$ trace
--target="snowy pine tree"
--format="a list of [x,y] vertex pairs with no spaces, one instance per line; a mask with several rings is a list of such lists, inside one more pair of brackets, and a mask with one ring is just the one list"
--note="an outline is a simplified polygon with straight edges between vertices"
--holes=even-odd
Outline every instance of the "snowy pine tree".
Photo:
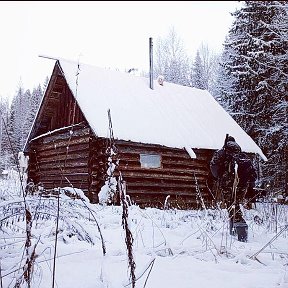
[[29,108],[27,111],[26,126],[25,133],[26,135],[25,137],[26,139],[31,128],[35,117],[39,107],[43,94],[42,89],[40,83],[37,88],[34,88],[30,97],[29,102]]
[[245,1],[242,8],[233,13],[235,19],[224,46],[225,62],[223,66],[226,74],[230,76],[231,90],[222,98],[228,100],[230,113],[244,130],[256,141],[268,158],[267,162],[262,164],[263,172],[262,178],[265,184],[269,185],[274,193],[287,191],[287,103],[288,87],[287,83],[288,69],[288,34],[287,1]]
[[8,122],[8,126],[7,124],[8,129],[7,133],[9,137],[10,141],[8,149],[13,150],[16,154],[22,149],[23,141],[23,134],[25,123],[27,102],[25,97],[29,97],[30,93],[30,91],[26,91],[24,94],[24,89],[22,85],[23,84],[20,84],[16,93],[12,101],[10,112],[10,116]]
[[7,126],[6,125],[8,121],[9,113],[9,102],[8,98],[2,98],[1,96],[0,103],[0,169],[6,169],[8,166],[9,159],[11,158],[10,151],[8,148],[8,139],[6,131]]
[[[7,149],[12,153],[12,149],[15,156],[19,154],[17,153],[23,149],[29,132],[33,123],[38,108],[43,95],[42,89],[40,85],[36,88],[34,88],[32,94],[29,89],[24,92],[24,88],[19,84],[19,88],[12,101],[10,112],[7,125],[7,132],[5,132],[10,141],[4,145],[8,145]],[[12,163],[16,160],[11,159]]]
[[194,63],[193,62],[192,73],[192,86],[199,89],[206,89],[207,85],[205,85],[204,74],[204,69],[200,54],[198,49],[197,51]]
[[199,50],[197,50],[195,60],[192,66],[191,77],[192,82],[192,86],[201,89],[207,89],[213,96],[217,93],[215,91],[217,87],[216,84],[216,80],[218,72],[219,64],[219,56],[210,49],[207,44],[202,43]]
[[215,86],[212,94],[214,97],[229,114],[233,114],[233,111],[231,111],[232,107],[232,102],[235,101],[234,96],[233,98],[234,92],[234,88],[233,90],[234,85],[233,81],[236,81],[236,78],[232,77],[228,70],[229,69],[225,69],[225,65],[230,54],[230,49],[231,48],[227,47],[226,48],[223,52],[219,60],[219,63],[217,71],[217,75],[215,78]]

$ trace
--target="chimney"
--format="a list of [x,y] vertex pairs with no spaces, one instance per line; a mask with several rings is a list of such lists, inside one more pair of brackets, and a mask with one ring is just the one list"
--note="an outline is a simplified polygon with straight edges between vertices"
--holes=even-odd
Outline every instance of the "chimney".
[[149,39],[149,70],[150,84],[150,88],[153,89],[153,42],[151,36]]

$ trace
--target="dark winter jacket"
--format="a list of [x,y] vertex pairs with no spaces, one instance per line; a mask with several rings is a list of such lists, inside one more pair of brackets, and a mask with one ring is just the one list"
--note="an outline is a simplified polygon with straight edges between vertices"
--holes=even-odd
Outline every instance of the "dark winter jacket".
[[214,153],[213,157],[210,163],[210,169],[212,174],[218,181],[218,182],[222,188],[232,188],[235,176],[235,162],[232,155],[226,151],[222,148],[222,149],[218,150]]
[[212,175],[220,181],[220,185],[228,187],[233,184],[235,176],[235,171],[237,171],[238,176],[239,180],[238,187],[254,187],[257,178],[257,174],[255,169],[250,158],[248,157],[246,153],[234,151],[230,151],[224,148],[218,150],[214,153],[213,157],[210,163],[210,168]]

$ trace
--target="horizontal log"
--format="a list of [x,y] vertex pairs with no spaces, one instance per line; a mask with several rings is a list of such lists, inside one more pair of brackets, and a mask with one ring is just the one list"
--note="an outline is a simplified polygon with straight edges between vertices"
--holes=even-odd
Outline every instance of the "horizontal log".
[[58,140],[57,142],[46,144],[42,144],[38,141],[35,141],[32,146],[31,144],[32,151],[34,150],[39,151],[55,149],[61,147],[67,147],[69,144],[69,146],[86,143],[89,143],[89,136],[84,136],[80,137],[72,137],[70,141],[66,140]]
[[74,173],[52,174],[48,174],[49,172],[46,173],[41,175],[43,179],[49,180],[60,179],[61,177],[66,178],[69,180],[78,181],[88,181],[88,173]]
[[137,161],[125,160],[127,161],[120,160],[119,163],[119,169],[121,170],[130,169],[131,166],[131,169],[137,169],[141,168],[140,161],[136,160]]
[[[62,181],[55,181],[42,179],[44,180],[40,182],[43,184],[43,185],[45,189],[51,189],[61,187],[59,188],[67,187],[71,187],[71,183],[65,179],[61,182]],[[76,183],[75,186],[72,182],[73,187],[76,188],[83,190],[84,192],[88,192],[88,186],[83,184],[87,184],[85,183]]]
[[85,182],[70,181],[69,179],[64,179],[61,181],[54,180],[50,180],[42,179],[44,180],[40,182],[43,184],[44,188],[48,187],[50,188],[61,187],[65,187],[67,186],[77,188],[83,190],[88,191],[88,184]]
[[167,162],[163,162],[162,164],[163,168],[168,169],[175,169],[183,170],[181,169],[194,170],[199,170],[208,171],[209,169],[209,167],[207,163],[204,164],[196,162],[192,163],[185,163],[177,162],[179,163]]
[[170,168],[143,168],[132,166],[127,166],[123,167],[120,165],[118,169],[120,171],[123,173],[128,174],[134,173],[147,174],[152,174],[156,175],[161,174],[179,176],[189,176],[193,178],[194,180],[194,174],[197,178],[198,175],[207,176],[208,176],[209,172],[205,169],[201,168],[193,167],[190,169],[186,168],[188,167],[183,168],[185,169],[176,167]]
[[58,154],[56,155],[66,154],[68,150],[68,154],[71,153],[79,151],[82,151],[88,154],[89,152],[89,144],[88,142],[83,144],[82,143],[78,144],[69,145],[67,146],[57,147],[55,150],[54,146],[52,149],[48,150],[37,151],[36,154],[39,157],[49,157],[47,156]]
[[62,181],[50,179],[43,179],[43,181],[41,181],[44,185],[45,188],[45,184],[50,185],[49,188],[52,184],[52,186],[63,187],[65,186],[76,187],[80,189],[88,189],[88,185],[87,182],[73,181],[72,181],[68,179],[63,179]]
[[202,166],[207,164],[209,162],[208,159],[202,159],[204,160],[188,158],[187,157],[171,156],[162,155],[162,159],[161,160],[164,166],[166,162],[167,163],[171,163],[185,165],[198,165]]
[[[209,167],[208,162],[202,162],[182,161],[165,161],[161,161],[162,168],[146,168],[142,167],[141,169],[150,170],[163,169],[167,168],[168,169],[178,169],[182,170],[185,169],[189,169],[194,170],[195,168],[199,169],[208,170]],[[120,170],[125,169],[132,169],[141,167],[140,161],[136,160],[130,161],[132,160],[124,160],[120,159],[119,164],[119,168]]]
[[[163,173],[155,173],[151,172],[150,174],[146,173],[133,172],[129,173],[128,171],[122,171],[123,178],[124,180],[131,179],[144,179],[142,180],[147,179],[164,180],[183,181],[192,182],[196,181],[195,180],[195,178],[190,176],[191,175],[180,175],[174,176],[176,175],[171,175]],[[205,176],[198,175],[197,178],[198,182],[201,178],[203,180],[207,180]]]
[[78,152],[73,152],[65,154],[59,154],[61,155],[56,154],[54,155],[50,155],[46,157],[37,157],[37,162],[42,164],[45,163],[56,163],[64,161],[71,160],[77,161],[82,159],[87,165],[88,161],[88,153],[84,152],[82,152],[76,151]]
[[55,161],[54,162],[44,163],[38,162],[37,166],[40,167],[41,170],[44,169],[70,168],[75,167],[80,168],[80,167],[89,169],[88,168],[87,165],[87,159],[85,160],[79,159],[81,160],[67,160],[66,163],[63,161],[59,162]]
[[[63,171],[57,167],[46,169],[44,169],[37,166],[30,168],[31,173],[36,173],[41,176],[47,174],[47,173],[58,174],[63,172],[63,173],[67,174],[84,173],[88,173],[88,168],[84,166],[85,167],[65,167],[65,170]],[[38,169],[40,168],[40,170]]]
[[[42,172],[36,172],[35,175],[37,175],[43,179],[53,179],[53,180],[57,179],[61,179],[65,178],[69,179],[73,179],[76,181],[88,181],[89,176],[88,173],[65,173],[65,171],[62,173],[60,170],[58,174],[54,174],[49,171],[44,171]],[[53,171],[54,173],[58,171]]]

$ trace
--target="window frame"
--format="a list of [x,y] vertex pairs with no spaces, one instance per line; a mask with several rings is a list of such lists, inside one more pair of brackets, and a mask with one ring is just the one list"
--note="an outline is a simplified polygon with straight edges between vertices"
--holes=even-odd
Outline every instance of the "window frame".
[[[140,160],[140,165],[142,169],[161,169],[162,167],[162,158],[160,154],[154,153],[140,153],[139,155],[140,157],[139,162]],[[149,160],[149,156],[150,158],[150,160],[158,158],[156,161],[152,161],[147,161],[147,159]],[[154,166],[153,163],[156,163]]]

